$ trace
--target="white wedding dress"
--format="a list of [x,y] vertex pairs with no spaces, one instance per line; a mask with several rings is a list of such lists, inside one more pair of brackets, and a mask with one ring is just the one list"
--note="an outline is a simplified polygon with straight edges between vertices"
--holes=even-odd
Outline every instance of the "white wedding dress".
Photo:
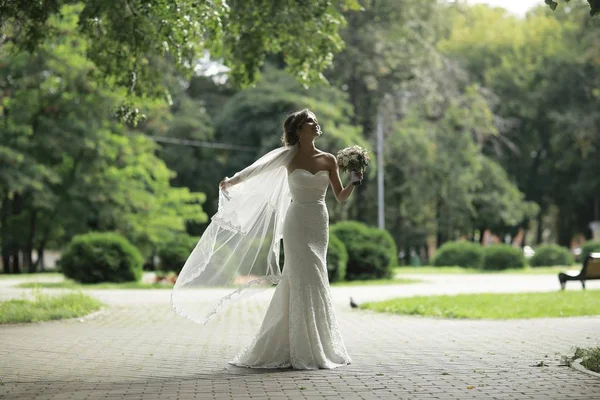
[[258,368],[330,369],[349,364],[351,360],[347,352],[336,321],[332,304],[328,278],[326,259],[328,243],[328,213],[325,202],[325,196],[329,182],[329,175],[327,171],[319,171],[315,175],[303,169],[296,169],[288,175],[288,180],[292,201],[285,217],[283,228],[283,242],[285,258],[282,275],[258,333],[250,345],[240,352],[230,363],[237,366]]

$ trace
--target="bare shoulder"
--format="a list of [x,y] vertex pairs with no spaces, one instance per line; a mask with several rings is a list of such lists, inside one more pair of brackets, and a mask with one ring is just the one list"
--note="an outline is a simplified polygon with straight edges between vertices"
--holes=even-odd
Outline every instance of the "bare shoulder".
[[327,162],[329,164],[333,165],[337,165],[337,158],[333,154],[325,152],[323,152],[322,155]]
[[335,156],[330,153],[326,152],[320,152],[319,156],[318,156],[321,160],[322,165],[328,170],[332,171],[333,170],[337,168],[337,160]]

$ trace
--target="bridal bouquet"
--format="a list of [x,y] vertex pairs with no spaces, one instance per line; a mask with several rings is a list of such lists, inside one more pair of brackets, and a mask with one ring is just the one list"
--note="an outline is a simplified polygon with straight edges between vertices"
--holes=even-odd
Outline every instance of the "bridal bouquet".
[[[355,173],[364,170],[369,165],[370,159],[367,151],[359,146],[356,145],[347,147],[339,151],[336,156],[338,164],[341,170],[345,172],[350,171],[353,178]],[[353,185],[360,185],[362,181],[354,181]]]

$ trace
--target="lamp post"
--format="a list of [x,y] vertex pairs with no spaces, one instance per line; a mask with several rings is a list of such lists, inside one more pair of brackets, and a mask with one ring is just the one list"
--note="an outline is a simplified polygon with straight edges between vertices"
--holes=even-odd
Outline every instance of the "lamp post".
[[384,140],[383,135],[383,126],[382,103],[378,108],[376,135],[377,143],[376,149],[377,155],[377,177],[378,199],[378,229],[385,229],[384,208],[384,181],[383,144]]

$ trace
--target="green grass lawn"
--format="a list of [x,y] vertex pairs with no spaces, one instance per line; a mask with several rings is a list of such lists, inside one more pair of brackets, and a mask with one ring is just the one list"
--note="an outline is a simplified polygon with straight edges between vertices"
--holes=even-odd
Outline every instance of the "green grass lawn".
[[72,293],[56,296],[48,295],[37,292],[34,296],[33,300],[11,300],[0,303],[0,324],[32,322],[45,321],[79,317],[101,309],[103,304],[96,299],[81,293]]
[[15,286],[22,288],[50,288],[73,289],[172,289],[173,285],[157,283],[132,282],[114,283],[107,282],[94,284],[81,284],[71,280],[65,280],[58,282],[25,282]]
[[506,319],[529,318],[581,316],[600,315],[600,290],[582,290],[580,291],[560,291],[544,293],[485,294],[464,294],[453,296],[423,296],[393,299],[379,302],[361,304],[361,308],[381,312],[408,315],[451,318],[488,319]]
[[573,359],[577,359],[582,358],[581,365],[585,368],[591,371],[595,372],[600,373],[600,347],[598,347],[585,349],[579,348],[576,349]]
[[397,279],[389,279],[367,280],[350,281],[336,282],[330,285],[336,287],[345,286],[354,286],[377,285],[386,285],[405,284],[409,284],[413,283],[422,282],[421,280],[402,278]]
[[534,274],[557,274],[571,269],[576,270],[581,270],[581,265],[575,265],[573,266],[543,267],[531,267],[510,269],[499,271],[489,271],[478,269],[458,267],[436,267],[432,266],[414,267],[399,267],[395,268],[395,273],[398,274]]

